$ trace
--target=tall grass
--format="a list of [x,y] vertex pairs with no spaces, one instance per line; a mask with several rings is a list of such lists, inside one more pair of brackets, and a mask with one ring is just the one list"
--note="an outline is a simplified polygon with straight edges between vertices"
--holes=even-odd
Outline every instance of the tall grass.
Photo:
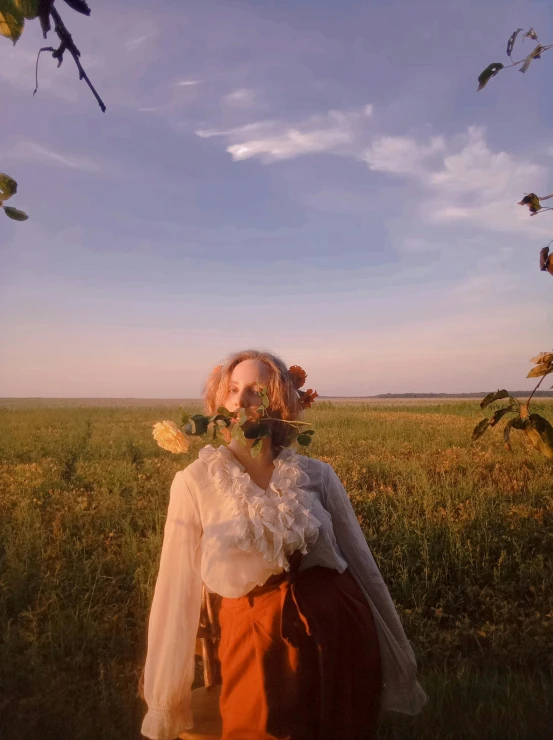
[[[553,738],[553,467],[515,435],[512,454],[502,448],[501,430],[494,430],[472,445],[469,435],[479,415],[476,401],[400,405],[340,404],[322,401],[309,414],[318,433],[306,454],[331,462],[346,486],[364,532],[393,597],[419,661],[421,680],[431,700],[419,717],[386,716],[380,738],[521,740]],[[157,447],[151,436],[151,425],[159,419],[179,419],[177,408],[163,405],[145,408],[0,408],[0,628],[4,637],[0,646],[0,737],[8,739],[107,740],[137,738],[144,710],[137,688],[145,653],[147,619],[157,570],[170,484],[175,472],[193,460],[204,441],[196,440],[187,456],[173,456]],[[551,420],[553,406],[545,402],[535,406]]]

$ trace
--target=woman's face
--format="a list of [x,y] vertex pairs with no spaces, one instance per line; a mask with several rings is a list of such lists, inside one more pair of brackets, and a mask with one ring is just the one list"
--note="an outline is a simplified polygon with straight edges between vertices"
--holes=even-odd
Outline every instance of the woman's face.
[[260,404],[260,398],[259,393],[269,380],[270,372],[264,363],[258,360],[244,360],[237,365],[231,373],[228,393],[222,404],[230,411],[235,411],[240,408],[245,408],[248,415],[255,416],[255,410]]

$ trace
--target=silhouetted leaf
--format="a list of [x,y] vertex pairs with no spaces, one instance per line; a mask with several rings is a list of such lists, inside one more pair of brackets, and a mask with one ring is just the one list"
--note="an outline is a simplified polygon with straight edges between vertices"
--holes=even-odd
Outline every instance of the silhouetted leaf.
[[490,404],[497,400],[500,400],[509,397],[509,392],[504,389],[494,392],[490,393],[484,398],[480,404],[481,409],[483,409]]
[[538,37],[536,32],[532,26],[529,31],[525,33],[523,37],[523,41],[527,38],[529,38],[536,41],[538,40]]
[[39,0],[38,5],[38,16],[43,33],[43,37],[46,38],[48,33],[51,29],[50,17],[50,13],[53,2],[53,0]]
[[300,445],[304,446],[308,446],[311,442],[312,438],[310,435],[306,434],[301,434],[297,436],[297,441]]
[[512,58],[511,56],[518,34],[524,29],[520,28],[519,28],[515,31],[514,31],[508,41],[507,48],[507,55]]
[[485,418],[480,421],[474,429],[472,435],[472,440],[475,441],[481,437],[489,427],[490,423],[489,419]]
[[478,80],[479,84],[478,91],[482,90],[493,76],[497,75],[500,70],[505,66],[501,63],[492,63],[479,75]]
[[12,219],[18,221],[25,221],[29,218],[26,213],[15,208],[7,206],[4,206],[4,210],[7,216]]
[[511,405],[501,409],[495,412],[490,420],[490,427],[494,427],[501,419],[504,415],[510,412],[513,412],[517,410],[515,405],[511,404]]
[[552,255],[549,254],[549,247],[543,247],[540,252],[540,271],[546,271],[553,275],[553,262]]
[[90,15],[91,11],[87,3],[82,0],[65,0],[66,4],[74,10],[78,12],[86,15]]

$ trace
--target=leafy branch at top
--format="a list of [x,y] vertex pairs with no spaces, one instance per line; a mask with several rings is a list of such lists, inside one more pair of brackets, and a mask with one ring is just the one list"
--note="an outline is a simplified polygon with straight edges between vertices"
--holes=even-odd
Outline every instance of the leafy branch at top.
[[[0,0],[0,34],[12,40],[15,45],[24,30],[25,20],[32,20],[38,18],[45,38],[53,26],[54,30],[60,41],[58,48],[50,47],[43,47],[38,52],[36,68],[36,81],[35,94],[38,88],[38,63],[40,55],[43,51],[51,53],[53,58],[57,60],[59,67],[63,61],[64,53],[68,52],[73,58],[79,72],[79,79],[85,80],[96,99],[102,111],[105,112],[106,107],[87,75],[79,59],[81,54],[54,5],[54,0]],[[75,11],[88,16],[91,11],[85,0],[65,0],[66,4]]]
[[511,61],[510,65],[497,62],[492,63],[478,76],[478,91],[482,90],[487,84],[491,78],[495,76],[502,70],[507,68],[520,66],[519,72],[526,73],[529,68],[532,61],[540,59],[543,53],[553,48],[553,44],[549,45],[544,45],[539,43],[536,31],[531,27],[522,37],[523,42],[528,39],[538,42],[537,44],[532,51],[521,60],[514,62],[512,56],[519,33],[524,30],[520,28],[513,32],[508,40],[506,52]]
[[[505,65],[496,61],[489,65],[478,77],[478,91],[482,90],[492,77],[496,76],[501,70],[511,67],[520,67],[519,71],[525,74],[533,60],[540,59],[543,53],[553,48],[553,44],[545,45],[539,43],[537,34],[534,28],[530,28],[522,37],[523,42],[528,39],[538,42],[531,52],[522,59],[515,62],[512,58],[513,51],[522,29],[518,27],[508,39],[506,52],[512,63]],[[543,207],[541,202],[553,198],[553,193],[545,196],[539,196],[532,192],[525,195],[517,205],[528,206],[531,216],[535,216],[545,211],[553,210],[553,207]],[[553,276],[553,256],[548,253],[551,242],[548,246],[543,248],[540,253],[540,270],[549,272]]]

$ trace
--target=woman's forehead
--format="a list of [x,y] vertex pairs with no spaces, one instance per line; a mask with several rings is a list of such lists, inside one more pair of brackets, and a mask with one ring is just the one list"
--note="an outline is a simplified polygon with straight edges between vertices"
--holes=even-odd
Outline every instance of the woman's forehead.
[[270,371],[264,363],[258,360],[246,360],[239,363],[233,370],[230,377],[230,381],[254,381],[258,379],[267,379],[270,375]]

